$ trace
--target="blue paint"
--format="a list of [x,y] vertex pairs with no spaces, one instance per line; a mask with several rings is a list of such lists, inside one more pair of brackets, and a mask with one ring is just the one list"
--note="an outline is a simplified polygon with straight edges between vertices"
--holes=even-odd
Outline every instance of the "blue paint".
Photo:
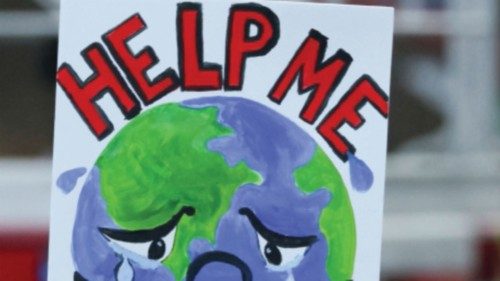
[[[210,150],[220,153],[231,167],[243,162],[263,178],[259,184],[249,184],[241,186],[233,197],[230,210],[220,219],[216,234],[215,250],[231,253],[244,261],[252,271],[252,280],[263,281],[289,281],[290,275],[286,268],[271,270],[267,267],[267,262],[260,251],[256,232],[246,216],[242,216],[238,211],[243,207],[251,209],[262,221],[264,225],[273,231],[291,236],[304,236],[315,235],[319,239],[307,250],[307,254],[301,262],[293,268],[293,280],[329,281],[325,266],[328,253],[328,247],[324,234],[319,231],[319,221],[322,211],[331,200],[333,195],[329,190],[320,188],[312,193],[304,193],[297,185],[293,172],[310,162],[318,146],[310,136],[288,119],[257,103],[239,98],[216,97],[193,100],[184,102],[184,106],[196,108],[218,107],[220,124],[232,129],[234,133],[225,137],[213,139],[207,145]],[[242,280],[240,271],[233,266],[221,263],[211,263],[203,268],[197,276],[195,281],[230,280]]]
[[59,188],[64,194],[69,194],[75,187],[78,179],[86,173],[86,168],[82,167],[77,168],[73,169],[63,172],[58,178],[56,184]]
[[175,280],[172,274],[160,263],[156,261],[152,261],[146,262],[146,257],[140,258],[138,254],[133,255],[130,251],[125,252],[123,248],[119,249],[118,245],[114,246],[105,239],[98,229],[100,227],[115,229],[121,229],[112,220],[107,213],[106,205],[100,194],[100,179],[98,168],[94,167],[89,172],[80,194],[77,210],[78,210],[73,231],[73,241],[72,252],[75,265],[75,270],[88,280],[117,280],[117,271],[122,264],[126,261],[127,263],[123,273],[125,278],[128,271],[127,266],[132,267],[134,281],[158,281]]
[[201,254],[215,250],[214,247],[208,240],[204,239],[195,239],[190,243],[189,250],[189,256],[191,260],[193,260],[197,258]]
[[351,183],[354,189],[359,192],[365,192],[369,190],[373,185],[374,179],[373,173],[366,163],[362,160],[358,158],[352,153],[348,153],[348,161],[350,168],[350,175]]
[[[193,261],[200,255],[216,250],[233,254],[245,262],[252,271],[253,280],[264,281],[316,280],[321,281],[329,280],[325,267],[329,246],[318,224],[322,211],[335,195],[331,194],[329,190],[320,188],[312,193],[303,193],[296,184],[294,173],[297,169],[309,163],[318,147],[312,138],[289,120],[257,103],[237,98],[223,98],[218,97],[200,99],[183,102],[184,106],[194,108],[214,107],[218,109],[220,123],[232,130],[233,134],[209,141],[207,145],[210,150],[221,155],[230,166],[243,162],[261,175],[263,181],[256,185],[251,184],[240,186],[233,198],[231,207],[221,219],[215,233],[215,241],[209,241],[202,238],[193,240],[186,252]],[[134,281],[173,281],[177,280],[166,266],[151,267],[137,256],[126,252],[106,240],[98,230],[99,227],[119,229],[107,213],[107,207],[100,194],[99,170],[95,167],[90,172],[79,199],[77,215],[73,232],[73,258],[76,270],[88,280],[109,280],[128,281],[132,276]],[[277,232],[292,236],[305,236],[314,235],[319,238],[310,248],[301,263],[291,270],[271,271],[266,266],[266,261],[259,249],[259,244],[255,230],[246,216],[242,216],[239,211],[243,206],[254,211],[267,227]],[[195,281],[229,280],[241,280],[241,272],[234,266],[218,262],[205,265],[196,278]],[[339,227],[346,225],[340,220]]]

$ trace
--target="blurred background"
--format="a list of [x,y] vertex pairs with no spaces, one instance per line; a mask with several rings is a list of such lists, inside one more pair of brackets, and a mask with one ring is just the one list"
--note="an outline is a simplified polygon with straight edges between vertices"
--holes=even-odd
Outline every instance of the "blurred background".
[[[382,257],[382,280],[391,281],[496,281],[500,280],[500,90],[499,86],[500,50],[500,0],[346,0],[342,1],[315,1],[343,3],[392,6],[396,8],[395,36],[391,93],[391,111]],[[49,218],[49,198],[53,125],[58,13],[57,0],[0,0],[0,117],[0,280],[44,281]]]

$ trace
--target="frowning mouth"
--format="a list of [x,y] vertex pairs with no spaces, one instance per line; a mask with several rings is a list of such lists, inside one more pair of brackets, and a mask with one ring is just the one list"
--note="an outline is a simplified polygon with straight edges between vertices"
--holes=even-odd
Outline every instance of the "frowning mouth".
[[195,279],[202,269],[205,266],[211,263],[215,263],[215,262],[227,264],[235,267],[240,270],[241,276],[241,281],[252,281],[252,273],[248,265],[242,260],[236,256],[232,254],[226,252],[218,251],[211,251],[203,254],[199,256],[190,264],[186,277],[186,281],[195,281]]

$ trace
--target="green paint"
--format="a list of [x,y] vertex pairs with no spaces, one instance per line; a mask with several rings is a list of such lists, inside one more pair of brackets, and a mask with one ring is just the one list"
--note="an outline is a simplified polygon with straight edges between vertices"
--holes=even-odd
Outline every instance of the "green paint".
[[107,204],[108,212],[118,226],[128,230],[133,230],[153,228],[166,222],[184,206],[193,206],[196,210],[195,216],[191,217],[184,216],[178,226],[173,251],[164,263],[173,273],[177,280],[181,280],[185,274],[189,263],[188,250],[189,244],[193,239],[202,237],[214,243],[216,227],[220,218],[230,208],[230,201],[237,188],[246,183],[257,183],[260,179],[259,175],[242,163],[230,168],[221,155],[210,151],[206,147],[209,140],[232,134],[232,130],[223,126],[217,122],[218,110],[214,107],[199,109],[186,108],[175,104],[166,104],[146,111],[134,119],[115,136],[97,160],[101,178],[101,194]]
[[307,164],[297,169],[294,174],[298,186],[306,193],[311,193],[320,188],[326,188],[332,193],[332,199],[322,212],[320,219],[320,229],[326,238],[329,248],[326,267],[331,281],[341,281],[350,280],[353,272],[356,243],[356,237],[354,217],[353,212],[348,193],[343,183],[342,178],[325,153],[318,147],[311,161]]

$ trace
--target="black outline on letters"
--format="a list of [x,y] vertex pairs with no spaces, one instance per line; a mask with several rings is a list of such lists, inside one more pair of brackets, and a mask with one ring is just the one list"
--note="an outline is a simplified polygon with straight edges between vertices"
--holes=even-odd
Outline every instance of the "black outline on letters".
[[96,108],[107,128],[100,134],[95,132],[89,119],[87,119],[83,111],[79,108],[75,99],[68,89],[57,79],[58,83],[72,103],[74,107],[89,129],[99,141],[103,140],[106,137],[114,130],[114,126],[100,106],[96,102],[105,95],[104,94],[109,93],[127,120],[129,120],[136,116],[141,110],[141,106],[139,101],[129,87],[115,65],[113,63],[101,44],[94,42],[89,45],[80,52],[85,62],[93,72],[89,77],[84,80],[82,80],[70,64],[66,62],[62,63],[57,72],[58,73],[64,69],[66,69],[76,82],[79,88],[83,90],[87,85],[99,77],[96,65],[90,60],[89,53],[93,48],[100,54],[115,77],[116,79],[127,93],[129,98],[134,102],[134,106],[127,113],[126,109],[119,100],[110,87],[106,87],[102,90],[94,95],[94,97],[89,100]]
[[[175,70],[169,67],[155,78],[151,80],[147,73],[151,68],[158,64],[159,59],[151,46],[147,45],[135,55],[128,44],[128,42],[137,36],[143,31],[147,29],[147,25],[139,13],[134,14],[101,36],[102,39],[111,54],[123,71],[129,82],[137,93],[145,105],[149,105],[153,103],[174,90],[180,85],[180,80]],[[107,37],[118,28],[122,26],[134,17],[138,18],[143,26],[138,30],[126,38],[123,42],[128,53],[135,59],[145,54],[151,57],[152,62],[149,66],[142,70],[141,74],[151,88],[155,84],[164,79],[170,78],[172,81],[172,85],[164,90],[158,93],[159,94],[148,102],[147,97],[140,87],[128,66],[121,58],[111,42]]]
[[[224,78],[224,90],[229,91],[233,91],[242,90],[246,67],[246,62],[249,57],[263,56],[269,53],[270,50],[275,47],[280,37],[280,22],[278,16],[270,9],[262,5],[255,3],[241,3],[239,4],[235,4],[231,6],[227,26],[226,45]],[[229,86],[229,63],[232,52],[230,44],[232,41],[233,33],[233,27],[232,23],[234,18],[234,13],[237,11],[245,11],[258,12],[264,15],[269,20],[274,32],[269,40],[261,50],[251,52],[243,53],[242,56],[241,70],[239,74],[239,86]],[[250,20],[245,27],[245,39],[251,39],[250,42],[260,39],[263,29],[257,21]],[[257,26],[258,31],[256,36],[250,37],[249,33],[251,23]]]
[[[328,43],[328,37],[327,37],[315,29],[311,29],[308,35],[294,54],[288,64],[271,89],[268,94],[268,98],[279,105],[280,105],[296,81],[298,84],[298,94],[301,95],[312,91],[307,98],[306,102],[300,113],[299,117],[305,122],[309,124],[314,124],[325,108],[331,96],[346,74],[353,60],[352,56],[346,51],[342,49],[338,49],[336,53],[330,57],[325,61],[323,61],[326,51]],[[279,84],[281,84],[284,78],[289,72],[289,68],[295,63],[297,58],[303,51],[303,49],[310,39],[317,41],[319,45],[317,58],[315,64],[314,74],[316,74],[337,60],[340,60],[346,64],[340,71],[334,82],[327,91],[324,99],[321,105],[315,113],[311,121],[306,120],[303,116],[305,112],[309,107],[314,97],[316,97],[316,89],[322,81],[305,88],[302,82],[304,75],[304,64],[302,64],[296,73],[295,77],[286,88],[281,98],[275,98],[274,95]]]
[[[222,73],[222,67],[220,64],[207,62],[204,61],[204,47],[202,29],[203,31],[203,24],[202,20],[203,16],[202,9],[202,5],[199,3],[188,2],[178,3],[176,23],[177,27],[178,61],[179,75],[181,81],[180,86],[182,91],[208,91],[221,89],[223,84]],[[183,65],[184,61],[182,60],[185,56],[183,52],[184,49],[182,37],[183,32],[182,17],[182,13],[186,10],[195,10],[198,14],[196,21],[196,37],[197,59],[201,71],[212,71],[216,70],[218,73],[219,84],[215,87],[208,86],[194,87],[185,87],[184,82],[184,77],[185,75]]]

